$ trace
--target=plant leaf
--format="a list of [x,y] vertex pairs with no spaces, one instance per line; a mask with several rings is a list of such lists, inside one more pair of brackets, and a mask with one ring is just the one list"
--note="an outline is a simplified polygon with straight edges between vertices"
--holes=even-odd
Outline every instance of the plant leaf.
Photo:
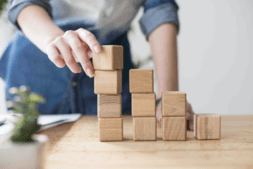
[[30,115],[37,118],[40,114],[38,110],[34,109],[30,109],[32,110],[29,110],[28,115],[29,117]]
[[41,96],[37,94],[33,94],[29,96],[29,101],[39,103],[44,103],[45,101],[45,99]]
[[13,107],[16,113],[17,112],[23,114],[24,113],[24,109],[21,105],[15,104],[14,103]]

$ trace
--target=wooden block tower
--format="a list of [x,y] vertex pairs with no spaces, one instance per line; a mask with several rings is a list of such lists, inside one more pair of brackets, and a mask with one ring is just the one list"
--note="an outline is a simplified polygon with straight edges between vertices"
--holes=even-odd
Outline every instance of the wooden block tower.
[[122,90],[122,79],[123,59],[123,47],[114,45],[107,45],[102,47],[101,53],[93,54],[93,66],[95,70],[94,85],[94,92],[98,95],[97,100],[97,112],[99,123],[99,141],[122,141],[123,137],[123,122],[121,114],[122,114],[122,98],[121,94]]
[[153,71],[152,69],[131,69],[129,72],[130,93],[132,93],[132,107],[133,125],[134,129],[133,140],[156,140],[156,135],[157,137],[156,130],[157,132],[156,126],[157,128],[156,119],[156,97],[154,92]]
[[204,113],[206,114],[203,113],[199,114],[194,114],[194,135],[197,139],[201,140],[205,140],[220,139],[221,135],[221,118],[219,115]]
[[186,116],[185,118],[186,112],[186,93],[182,92],[174,91],[167,91],[162,93],[162,106],[163,126],[163,140],[177,141],[182,140],[182,141],[186,140]]

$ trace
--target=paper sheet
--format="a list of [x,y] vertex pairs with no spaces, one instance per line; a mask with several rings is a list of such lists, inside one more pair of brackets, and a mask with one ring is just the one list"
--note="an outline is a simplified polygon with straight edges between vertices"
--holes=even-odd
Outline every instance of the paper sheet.
[[[81,116],[81,114],[59,114],[57,115],[40,115],[38,119],[38,124],[42,126],[41,127],[40,131],[44,130],[63,123],[72,122],[77,121]],[[7,114],[4,114],[0,115],[0,121],[3,122],[4,122],[4,124],[0,126],[0,137],[12,131],[14,127],[14,124],[11,122],[15,121],[15,117],[11,115]]]
[[81,114],[60,114],[56,115],[40,115],[38,119],[38,124],[42,125],[41,126],[41,127],[40,131],[44,130],[48,128],[50,128],[57,125],[64,123],[77,121],[81,116]]

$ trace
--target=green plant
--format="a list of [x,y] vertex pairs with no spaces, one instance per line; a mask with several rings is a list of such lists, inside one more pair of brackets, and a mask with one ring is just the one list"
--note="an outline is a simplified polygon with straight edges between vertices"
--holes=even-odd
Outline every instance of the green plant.
[[37,132],[40,128],[40,125],[38,125],[37,121],[40,114],[38,110],[37,111],[37,106],[39,103],[43,103],[45,101],[43,97],[37,94],[33,93],[31,93],[29,88],[25,86],[21,86],[18,90],[15,86],[9,89],[9,93],[13,96],[13,100],[7,102],[7,107],[12,109],[17,113],[22,114],[21,118],[15,125],[14,131],[12,136],[11,137],[11,141],[16,142],[32,142],[32,135]]
[[0,0],[0,13],[1,15],[1,11],[5,8],[5,4],[9,1],[7,0]]

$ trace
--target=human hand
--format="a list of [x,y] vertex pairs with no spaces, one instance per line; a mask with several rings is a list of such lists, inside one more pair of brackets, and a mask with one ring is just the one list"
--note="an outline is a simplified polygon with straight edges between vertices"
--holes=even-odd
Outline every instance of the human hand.
[[187,130],[192,130],[193,132],[193,124],[194,112],[191,105],[187,100],[186,102],[186,112],[187,126]]
[[70,70],[74,73],[80,73],[81,71],[81,67],[76,62],[80,62],[84,71],[89,77],[93,77],[94,75],[94,70],[92,64],[89,59],[90,58],[92,57],[92,52],[98,53],[101,51],[101,47],[95,36],[90,32],[84,29],[81,28],[75,31],[70,30],[65,32],[63,35],[56,38],[47,45],[46,51],[49,58],[57,67],[62,68],[66,65],[68,66]]
[[156,108],[156,116],[157,120],[161,125],[162,121],[162,107],[161,102],[159,102]]

